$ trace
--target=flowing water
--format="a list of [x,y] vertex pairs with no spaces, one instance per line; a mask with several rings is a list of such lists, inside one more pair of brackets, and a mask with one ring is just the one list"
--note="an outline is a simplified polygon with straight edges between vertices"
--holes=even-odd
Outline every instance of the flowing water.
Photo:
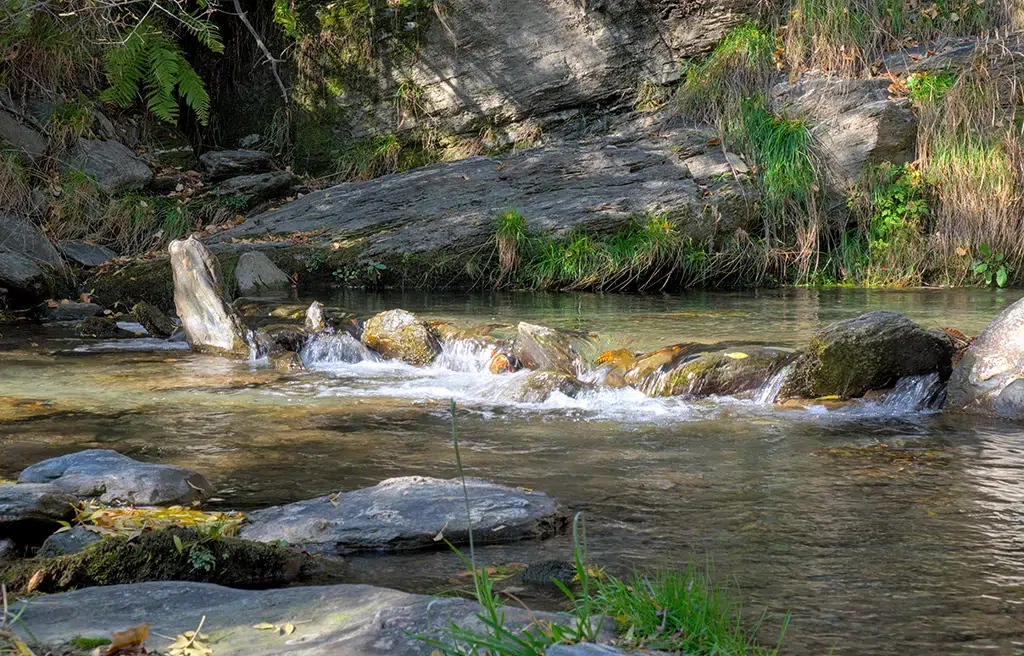
[[[398,475],[455,476],[447,400],[456,399],[466,473],[545,491],[587,518],[589,555],[615,573],[709,558],[739,589],[752,618],[768,607],[766,638],[789,610],[788,654],[885,654],[1024,653],[1024,426],[938,414],[928,409],[936,382],[925,377],[902,380],[894,394],[844,407],[772,405],[779,380],[768,382],[755,399],[651,399],[631,390],[601,391],[575,399],[556,395],[542,404],[503,402],[503,391],[515,379],[486,374],[484,352],[448,349],[433,367],[418,369],[370,357],[356,341],[339,338],[312,343],[302,355],[309,369],[284,373],[262,365],[188,353],[178,344],[150,340],[95,343],[69,337],[65,328],[49,327],[0,329],[0,478],[12,478],[29,463],[84,448],[112,448],[137,458],[186,466],[204,473],[219,490],[219,507],[247,509],[361,487]],[[821,325],[874,309],[894,309],[930,328],[953,327],[974,335],[1019,294],[979,290],[894,292],[789,290],[752,293],[697,293],[675,296],[343,294],[333,302],[365,316],[394,306],[463,325],[528,321],[595,334],[594,351],[623,346],[639,350],[686,341],[762,343],[797,348]],[[449,591],[463,566],[452,554],[442,551],[400,556],[361,555],[349,558],[342,579],[428,592]],[[477,556],[489,563],[533,562],[570,556],[570,538],[483,548]]]

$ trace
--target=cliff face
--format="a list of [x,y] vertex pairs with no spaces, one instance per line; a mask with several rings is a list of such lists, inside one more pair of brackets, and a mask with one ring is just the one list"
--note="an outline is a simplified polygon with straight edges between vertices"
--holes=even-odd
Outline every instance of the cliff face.
[[[487,130],[495,140],[509,143],[565,128],[565,124],[585,120],[589,111],[622,103],[631,104],[641,80],[663,85],[680,77],[682,60],[708,52],[730,28],[745,20],[756,4],[753,0],[703,0],[696,2],[670,2],[666,0],[452,0],[436,11],[428,10],[393,21],[391,31],[379,36],[382,43],[404,40],[410,47],[400,56],[393,52],[366,63],[374,80],[346,80],[326,85],[323,81],[345,65],[332,66],[330,49],[319,50],[310,66],[299,65],[299,86],[319,89],[317,101],[310,104],[308,117],[299,124],[297,139],[311,159],[323,159],[323,150],[337,149],[337,138],[357,139],[382,134],[409,134],[428,129],[443,135],[476,135]],[[419,31],[414,38],[401,33]]]

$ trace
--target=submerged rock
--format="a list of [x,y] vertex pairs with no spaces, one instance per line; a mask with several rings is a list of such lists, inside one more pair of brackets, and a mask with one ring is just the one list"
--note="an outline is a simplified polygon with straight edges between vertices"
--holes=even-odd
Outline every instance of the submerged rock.
[[[36,600],[12,606],[15,613],[23,613],[15,628],[29,627],[34,637],[46,645],[62,645],[78,637],[109,637],[112,633],[144,621],[152,623],[151,635],[176,636],[195,629],[200,617],[205,616],[204,631],[212,637],[216,656],[331,656],[350,655],[373,656],[422,656],[432,648],[415,636],[425,635],[441,640],[451,623],[476,631],[483,629],[477,616],[484,611],[476,602],[456,597],[435,598],[365,585],[302,586],[268,590],[242,590],[204,583],[174,581],[95,587],[47,596],[44,605]],[[507,607],[500,609],[512,627],[553,620],[556,614]],[[295,634],[285,637],[274,631],[252,629],[258,622],[281,626],[294,622]]]
[[48,535],[60,527],[60,522],[72,520],[77,499],[59,487],[45,484],[9,484],[0,484],[0,538],[10,538],[22,544],[38,544]]
[[781,390],[780,397],[794,396],[811,398],[834,395],[849,398],[861,397],[870,390],[887,389],[903,377],[937,373],[943,381],[950,376],[953,347],[951,340],[944,333],[925,330],[897,312],[875,311],[829,325],[817,331],[806,348],[794,364],[793,371]]
[[1018,407],[1019,385],[1013,385],[1024,378],[1024,298],[1016,302],[999,314],[985,329],[970,346],[951,375],[947,390],[946,409],[993,413],[1009,418],[1014,418],[1019,414],[1024,414],[1024,406]]
[[135,334],[120,327],[116,319],[110,316],[89,316],[82,321],[77,330],[78,334],[83,337],[102,339],[134,338]]
[[235,270],[235,277],[240,293],[247,294],[260,291],[287,289],[291,284],[291,279],[263,253],[258,251],[250,251],[243,253],[239,258]]
[[682,344],[656,350],[638,358],[622,379],[625,383],[651,396],[690,395],[700,397],[715,395],[741,395],[758,389],[796,357],[792,352],[758,346],[746,347],[741,346],[717,352],[701,353],[702,345]]
[[218,260],[194,237],[171,242],[169,249],[173,275],[175,306],[189,344],[192,350],[235,353],[247,353],[248,349],[246,328],[231,306],[226,302],[223,288],[220,281]]
[[18,484],[35,483],[47,483],[79,498],[95,499],[107,504],[164,506],[169,505],[187,505],[201,501],[214,492],[212,486],[199,474],[181,467],[140,462],[111,450],[90,449],[40,462],[25,469],[18,478]]
[[558,392],[570,398],[575,398],[581,393],[593,388],[572,376],[561,372],[551,371],[534,371],[516,379],[511,386],[502,391],[501,398],[506,401],[520,403],[541,403],[549,399],[553,393]]
[[133,306],[131,313],[131,317],[137,322],[144,327],[149,334],[155,337],[170,337],[175,331],[177,327],[173,320],[172,320],[157,307],[147,302],[142,301]]
[[227,537],[205,539],[195,531],[186,529],[171,529],[146,533],[133,537],[106,538],[77,552],[50,558],[37,558],[16,563],[0,572],[9,589],[15,592],[27,591],[26,586],[32,581],[32,591],[53,592],[77,588],[137,583],[147,581],[198,581],[238,587],[264,587],[285,585],[296,580],[307,557],[279,546]]
[[[455,545],[465,543],[468,538],[466,511],[461,481],[412,476],[385,480],[376,486],[255,511],[249,514],[239,534],[241,538],[267,542],[282,540],[289,545],[300,546],[313,552],[338,553],[366,550],[402,551],[443,546],[437,536],[442,535]],[[552,535],[566,524],[566,518],[554,500],[543,493],[508,487],[481,479],[466,479],[476,544],[506,542]]]
[[399,309],[379,313],[365,322],[361,340],[364,345],[372,349],[387,359],[397,359],[413,365],[427,365],[433,362],[441,350],[438,341],[427,325],[410,312]]
[[529,369],[557,371],[570,376],[579,376],[582,368],[581,359],[574,345],[566,334],[547,327],[520,322],[517,328],[517,333],[513,343],[513,354],[522,366]]

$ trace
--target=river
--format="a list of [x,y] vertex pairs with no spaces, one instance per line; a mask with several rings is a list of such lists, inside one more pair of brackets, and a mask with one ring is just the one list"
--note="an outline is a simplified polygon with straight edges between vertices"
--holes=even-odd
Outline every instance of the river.
[[[648,398],[631,390],[605,391],[575,399],[557,396],[541,404],[510,404],[501,400],[502,379],[478,370],[471,354],[453,353],[429,370],[382,362],[350,364],[319,359],[309,370],[292,372],[169,348],[146,351],[110,350],[125,346],[74,338],[61,326],[6,326],[0,329],[0,478],[15,478],[23,466],[82,448],[111,448],[140,459],[187,466],[204,474],[219,490],[217,507],[247,509],[371,485],[387,477],[418,474],[452,478],[456,473],[450,437],[449,398],[456,398],[466,474],[545,491],[586,518],[589,557],[615,573],[712,560],[755,619],[766,607],[765,637],[778,627],[785,610],[793,614],[783,652],[798,654],[1022,653],[1024,637],[1024,426],[924,412],[867,401],[840,409],[814,405],[793,409],[726,398],[693,401]],[[340,293],[331,302],[363,316],[396,307],[463,325],[525,321],[593,333],[594,351],[623,346],[638,350],[687,341],[739,341],[798,348],[821,325],[874,309],[895,309],[929,328],[953,327],[975,335],[1020,293],[982,290],[794,290],[727,293],[698,292],[679,295]],[[449,591],[463,565],[451,553],[440,551],[404,556],[361,555],[349,558],[342,579],[426,592]],[[490,564],[568,558],[571,540],[567,537],[481,549],[479,557]]]

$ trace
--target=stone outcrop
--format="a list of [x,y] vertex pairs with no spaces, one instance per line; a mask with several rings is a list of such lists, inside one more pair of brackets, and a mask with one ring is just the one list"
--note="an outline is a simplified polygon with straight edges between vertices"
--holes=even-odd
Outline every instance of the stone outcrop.
[[274,171],[247,175],[242,175],[230,178],[218,184],[214,191],[217,196],[229,196],[244,197],[250,206],[258,201],[278,197],[285,194],[293,188],[299,181],[298,177],[289,171]]
[[436,338],[427,325],[411,313],[401,310],[391,310],[376,315],[368,320],[364,326],[361,340],[363,344],[387,359],[396,359],[414,365],[428,365],[440,354],[440,346]]
[[[15,603],[11,609],[22,618],[14,628],[26,627],[44,645],[61,645],[78,637],[109,638],[112,633],[143,622],[152,622],[150,635],[176,636],[195,629],[200,617],[206,616],[203,631],[213,638],[217,656],[333,656],[341,655],[384,656],[422,656],[433,649],[415,636],[444,637],[444,630],[453,623],[479,632],[482,628],[477,615],[484,612],[477,603],[457,597],[435,598],[365,585],[308,586],[269,590],[239,590],[206,583],[182,582],[154,582],[98,587],[51,595],[25,604]],[[512,627],[556,618],[554,614],[509,607],[501,609]],[[255,624],[284,625],[294,623],[296,633],[285,636],[276,631],[252,629]],[[148,644],[151,648],[168,642],[154,636]],[[601,636],[605,641],[613,637],[605,631]]]
[[74,516],[74,509],[77,499],[59,487],[46,484],[9,484],[0,484],[0,538],[9,538],[18,543],[27,544],[39,544],[48,535],[59,528],[61,521],[70,521]]
[[90,449],[39,462],[25,469],[18,478],[18,484],[49,484],[79,499],[95,499],[105,504],[162,506],[167,505],[189,505],[202,500],[213,493],[213,488],[200,474],[180,467],[140,462],[111,450]]
[[140,189],[149,183],[153,176],[152,172],[145,162],[122,144],[116,141],[108,140],[80,139],[77,143],[65,156],[62,161],[62,168],[82,171],[94,179],[101,190],[110,194]]
[[87,268],[97,267],[117,257],[117,253],[110,249],[103,246],[96,245],[81,241],[63,241],[56,246],[64,256],[74,263]]
[[517,327],[517,331],[512,350],[514,356],[522,367],[537,370],[547,370],[559,372],[568,376],[578,376],[581,372],[582,363],[578,352],[568,335],[553,329],[524,322],[520,322]]
[[[376,486],[259,510],[250,513],[238,536],[245,539],[268,542],[281,541],[318,553],[341,553],[370,550],[402,551],[443,546],[439,534],[454,544],[464,544],[468,538],[467,517],[461,481],[412,476],[385,480]],[[479,479],[466,479],[475,543],[497,543],[550,536],[565,525],[566,518],[554,500],[543,493],[510,487]]]
[[190,237],[185,240],[177,240],[170,243],[169,250],[173,275],[175,307],[189,344],[193,350],[214,352],[237,353],[247,352],[247,330],[233,308],[227,303],[221,282],[218,261],[196,238]]
[[0,108],[0,146],[4,146],[8,149],[23,153],[32,159],[37,159],[45,153],[47,146],[47,140],[42,134],[25,123],[14,115]]
[[944,333],[925,330],[902,315],[888,311],[875,311],[829,325],[816,332],[807,347],[795,362],[793,370],[781,390],[781,397],[796,396],[813,398],[832,395],[848,398],[862,397],[868,391],[892,387],[902,377],[938,373],[943,381],[950,376],[953,347],[951,340]]
[[212,180],[216,180],[268,171],[274,166],[269,154],[262,151],[241,149],[239,150],[231,150],[209,151],[200,156],[200,162],[207,176]]
[[681,234],[701,240],[748,227],[756,194],[752,185],[732,177],[712,183],[694,180],[685,162],[708,148],[704,137],[694,148],[684,132],[666,131],[667,136],[650,137],[644,132],[583,143],[546,146],[493,158],[476,157],[436,164],[362,183],[346,183],[306,195],[277,209],[254,216],[240,226],[214,236],[213,241],[318,231],[316,239],[328,241],[358,240],[360,257],[381,257],[407,253],[415,254],[438,253],[447,256],[487,244],[494,236],[497,215],[513,207],[522,214],[530,231],[563,235],[575,229],[605,232],[623,228],[652,214],[665,214],[676,224]]
[[906,99],[892,99],[888,88],[891,82],[888,78],[868,79],[805,76],[796,82],[786,82],[776,85],[772,91],[773,100],[782,110],[791,115],[808,118],[816,127],[816,133],[826,156],[831,162],[838,177],[847,183],[855,183],[869,167],[883,162],[904,163],[916,159],[917,118]]
[[244,294],[250,294],[255,292],[288,289],[292,280],[264,254],[257,251],[244,252],[239,258],[234,273],[239,291]]
[[1007,308],[992,321],[970,346],[952,373],[947,390],[946,409],[993,413],[1010,418],[1017,418],[1024,410],[1020,381],[1024,378],[1024,298]]

